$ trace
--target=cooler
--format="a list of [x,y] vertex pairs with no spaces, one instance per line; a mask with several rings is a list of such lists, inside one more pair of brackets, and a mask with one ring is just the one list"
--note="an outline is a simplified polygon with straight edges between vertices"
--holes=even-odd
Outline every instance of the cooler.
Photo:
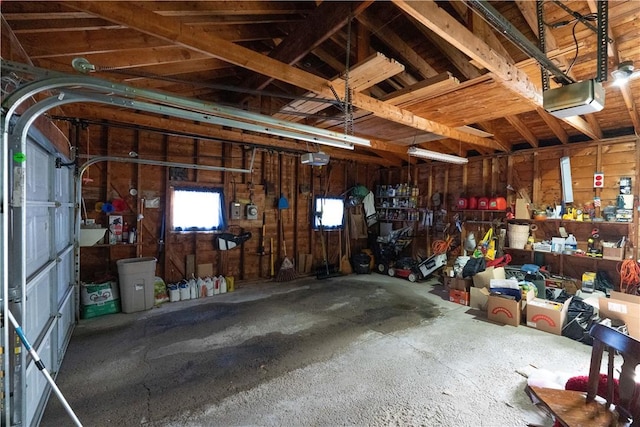
[[119,283],[122,313],[130,313],[146,310],[153,308],[155,301],[154,289],[155,277],[156,259],[152,257],[146,257],[144,258],[139,258],[121,259],[116,262],[119,276]]

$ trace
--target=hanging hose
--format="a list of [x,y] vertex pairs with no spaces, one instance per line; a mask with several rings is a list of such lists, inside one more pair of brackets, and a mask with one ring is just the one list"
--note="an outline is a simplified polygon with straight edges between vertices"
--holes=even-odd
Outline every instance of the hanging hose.
[[433,254],[442,254],[447,252],[450,248],[453,241],[453,237],[452,236],[448,236],[445,240],[435,240],[432,244],[432,250]]
[[31,356],[35,365],[43,374],[66,411],[73,421],[76,426],[82,427],[82,424],[66,400],[50,375],[44,364],[37,353],[32,347],[24,334],[22,329],[17,322],[11,311],[7,310],[7,317],[13,325],[17,334],[27,351]]
[[624,293],[633,294],[637,294],[640,286],[640,267],[636,261],[632,259],[626,259],[617,265],[621,280],[620,285],[620,291]]

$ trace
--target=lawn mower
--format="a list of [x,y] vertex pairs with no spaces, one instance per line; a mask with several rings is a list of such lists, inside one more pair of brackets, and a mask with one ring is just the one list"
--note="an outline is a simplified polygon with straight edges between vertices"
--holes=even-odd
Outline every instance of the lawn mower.
[[415,282],[426,278],[442,267],[446,265],[447,261],[447,257],[446,253],[441,253],[439,254],[435,254],[423,260],[417,260],[410,258],[403,258],[397,262],[394,266],[388,269],[388,275],[392,277],[398,277],[405,278],[411,282]]

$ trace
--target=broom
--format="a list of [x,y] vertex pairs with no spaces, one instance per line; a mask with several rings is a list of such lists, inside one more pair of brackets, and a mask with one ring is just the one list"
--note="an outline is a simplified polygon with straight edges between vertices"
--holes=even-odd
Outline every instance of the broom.
[[286,243],[282,221],[280,221],[280,225],[282,237],[283,247],[283,253],[284,257],[282,263],[278,272],[275,279],[278,282],[290,281],[296,279],[298,276],[293,263],[287,256]]

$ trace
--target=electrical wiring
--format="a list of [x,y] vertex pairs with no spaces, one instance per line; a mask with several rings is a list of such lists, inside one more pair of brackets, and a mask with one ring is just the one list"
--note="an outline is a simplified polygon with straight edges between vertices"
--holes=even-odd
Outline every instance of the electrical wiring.
[[575,54],[565,73],[565,74],[569,74],[577,59],[579,54],[579,44],[576,35],[576,28],[578,23],[582,22],[582,19],[593,22],[597,21],[597,14],[592,13],[585,15],[581,15],[576,12],[572,13],[576,18],[570,20],[560,21],[553,23],[549,23],[545,22],[544,24],[550,28],[560,28],[573,23],[572,31],[572,35],[575,47]]
[[624,293],[637,294],[640,282],[640,266],[634,259],[626,259],[617,265],[621,280],[620,285],[620,291]]

